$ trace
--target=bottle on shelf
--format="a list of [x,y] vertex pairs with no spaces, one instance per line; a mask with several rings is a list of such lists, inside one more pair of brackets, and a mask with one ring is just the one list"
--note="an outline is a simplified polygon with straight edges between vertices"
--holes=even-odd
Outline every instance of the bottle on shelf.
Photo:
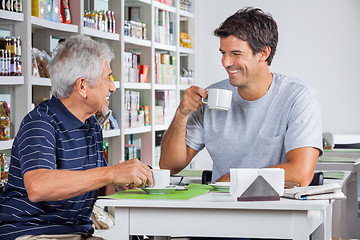
[[145,23],[142,23],[142,39],[147,39],[147,28]]
[[5,181],[6,182],[8,178],[9,169],[10,165],[10,160],[4,153],[0,153],[0,165],[1,173],[0,177],[1,181]]
[[5,3],[5,9],[9,11],[14,11],[13,6],[13,0],[6,0]]
[[101,15],[99,11],[95,11],[95,15],[96,21],[95,20],[96,25],[95,29],[98,30],[102,31],[103,21]]
[[115,33],[115,19],[114,12],[113,12],[109,10],[105,10],[97,11],[98,10],[89,11],[85,10],[84,13],[84,26],[90,28],[106,32]]
[[13,11],[15,12],[22,13],[22,0],[13,0]]
[[3,49],[0,49],[0,76],[5,76],[5,54]]
[[130,25],[128,21],[126,19],[124,22],[124,36],[131,36],[130,33]]
[[102,31],[108,32],[108,21],[107,16],[105,12],[105,10],[102,10],[101,14],[102,18],[102,25],[103,23],[102,27]]
[[8,116],[4,115],[0,116],[0,140],[9,140],[10,138],[10,118]]
[[22,11],[22,0],[0,0],[0,9],[3,10],[15,12],[21,13]]
[[20,76],[21,74],[21,42],[20,37],[5,37],[1,38],[0,36],[0,56],[1,58],[0,63],[0,75],[3,76]]
[[116,33],[115,26],[116,26],[115,21],[115,14],[112,10],[111,15],[112,22],[111,20],[112,26],[112,32],[115,33]]
[[10,76],[11,74],[11,55],[10,50],[5,49],[1,49],[0,52],[0,58],[1,56],[0,65],[1,63],[0,68],[1,66],[0,76]]
[[22,74],[22,69],[21,50],[21,41],[20,37],[15,37],[15,49],[14,66],[14,76],[21,76]]
[[69,4],[69,0],[60,0],[61,2],[61,13],[63,21],[63,23],[71,24],[71,17]]
[[0,180],[5,179],[5,160],[4,153],[1,153],[0,156],[0,179],[2,179]]
[[107,21],[107,32],[111,32],[111,33],[113,32],[112,27],[112,23],[111,12],[112,11],[109,10],[105,11],[105,13]]

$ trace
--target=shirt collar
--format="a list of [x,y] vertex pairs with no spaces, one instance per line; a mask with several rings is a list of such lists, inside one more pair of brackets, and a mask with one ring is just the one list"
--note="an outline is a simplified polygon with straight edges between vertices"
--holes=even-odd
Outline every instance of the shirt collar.
[[88,128],[92,126],[97,123],[96,118],[92,115],[88,120],[86,124],[85,124],[81,121],[67,109],[65,105],[57,98],[54,96],[52,96],[49,102],[49,104],[51,107],[54,113],[56,113],[56,118],[60,121],[61,121],[64,128],[70,130],[79,128],[83,127]]

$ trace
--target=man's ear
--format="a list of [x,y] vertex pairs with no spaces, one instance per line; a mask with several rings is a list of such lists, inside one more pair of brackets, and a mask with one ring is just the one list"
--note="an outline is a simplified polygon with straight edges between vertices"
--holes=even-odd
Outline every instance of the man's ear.
[[75,89],[79,94],[81,96],[84,98],[87,98],[87,88],[89,87],[85,78],[78,78],[74,87],[74,91]]
[[259,52],[259,62],[265,62],[268,58],[271,52],[271,48],[269,46],[265,46],[261,52]]

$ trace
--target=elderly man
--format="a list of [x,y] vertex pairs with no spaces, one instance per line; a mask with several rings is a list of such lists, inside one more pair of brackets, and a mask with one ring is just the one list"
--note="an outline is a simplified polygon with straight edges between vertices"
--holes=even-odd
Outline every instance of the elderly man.
[[59,44],[50,66],[50,70],[52,85],[52,98],[42,102],[32,111],[25,116],[16,137],[12,148],[9,180],[0,197],[0,239],[87,239],[94,232],[90,218],[99,188],[111,184],[121,185],[126,189],[129,185],[140,187],[146,184],[152,185],[152,177],[150,168],[136,159],[112,166],[107,166],[103,153],[103,140],[100,126],[93,114],[107,114],[110,94],[116,90],[115,86],[111,78],[112,71],[109,64],[113,57],[113,53],[108,46],[98,43],[86,36],[75,36]]

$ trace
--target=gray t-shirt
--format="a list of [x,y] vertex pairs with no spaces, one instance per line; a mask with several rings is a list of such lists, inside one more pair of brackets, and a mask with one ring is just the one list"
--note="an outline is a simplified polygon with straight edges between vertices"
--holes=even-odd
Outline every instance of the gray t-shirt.
[[320,149],[322,155],[322,139],[321,110],[318,96],[314,89],[302,81],[279,74],[273,73],[273,81],[267,93],[260,99],[253,101],[246,101],[239,94],[236,87],[230,85],[229,80],[223,80],[207,87],[226,89],[233,91],[231,107],[229,111],[210,110],[206,104],[196,112],[192,112],[187,122],[186,139],[187,145],[198,152],[206,147],[213,161],[212,181],[216,180],[229,172],[230,168],[263,168],[286,162],[286,153],[294,149],[304,147],[314,147]]

